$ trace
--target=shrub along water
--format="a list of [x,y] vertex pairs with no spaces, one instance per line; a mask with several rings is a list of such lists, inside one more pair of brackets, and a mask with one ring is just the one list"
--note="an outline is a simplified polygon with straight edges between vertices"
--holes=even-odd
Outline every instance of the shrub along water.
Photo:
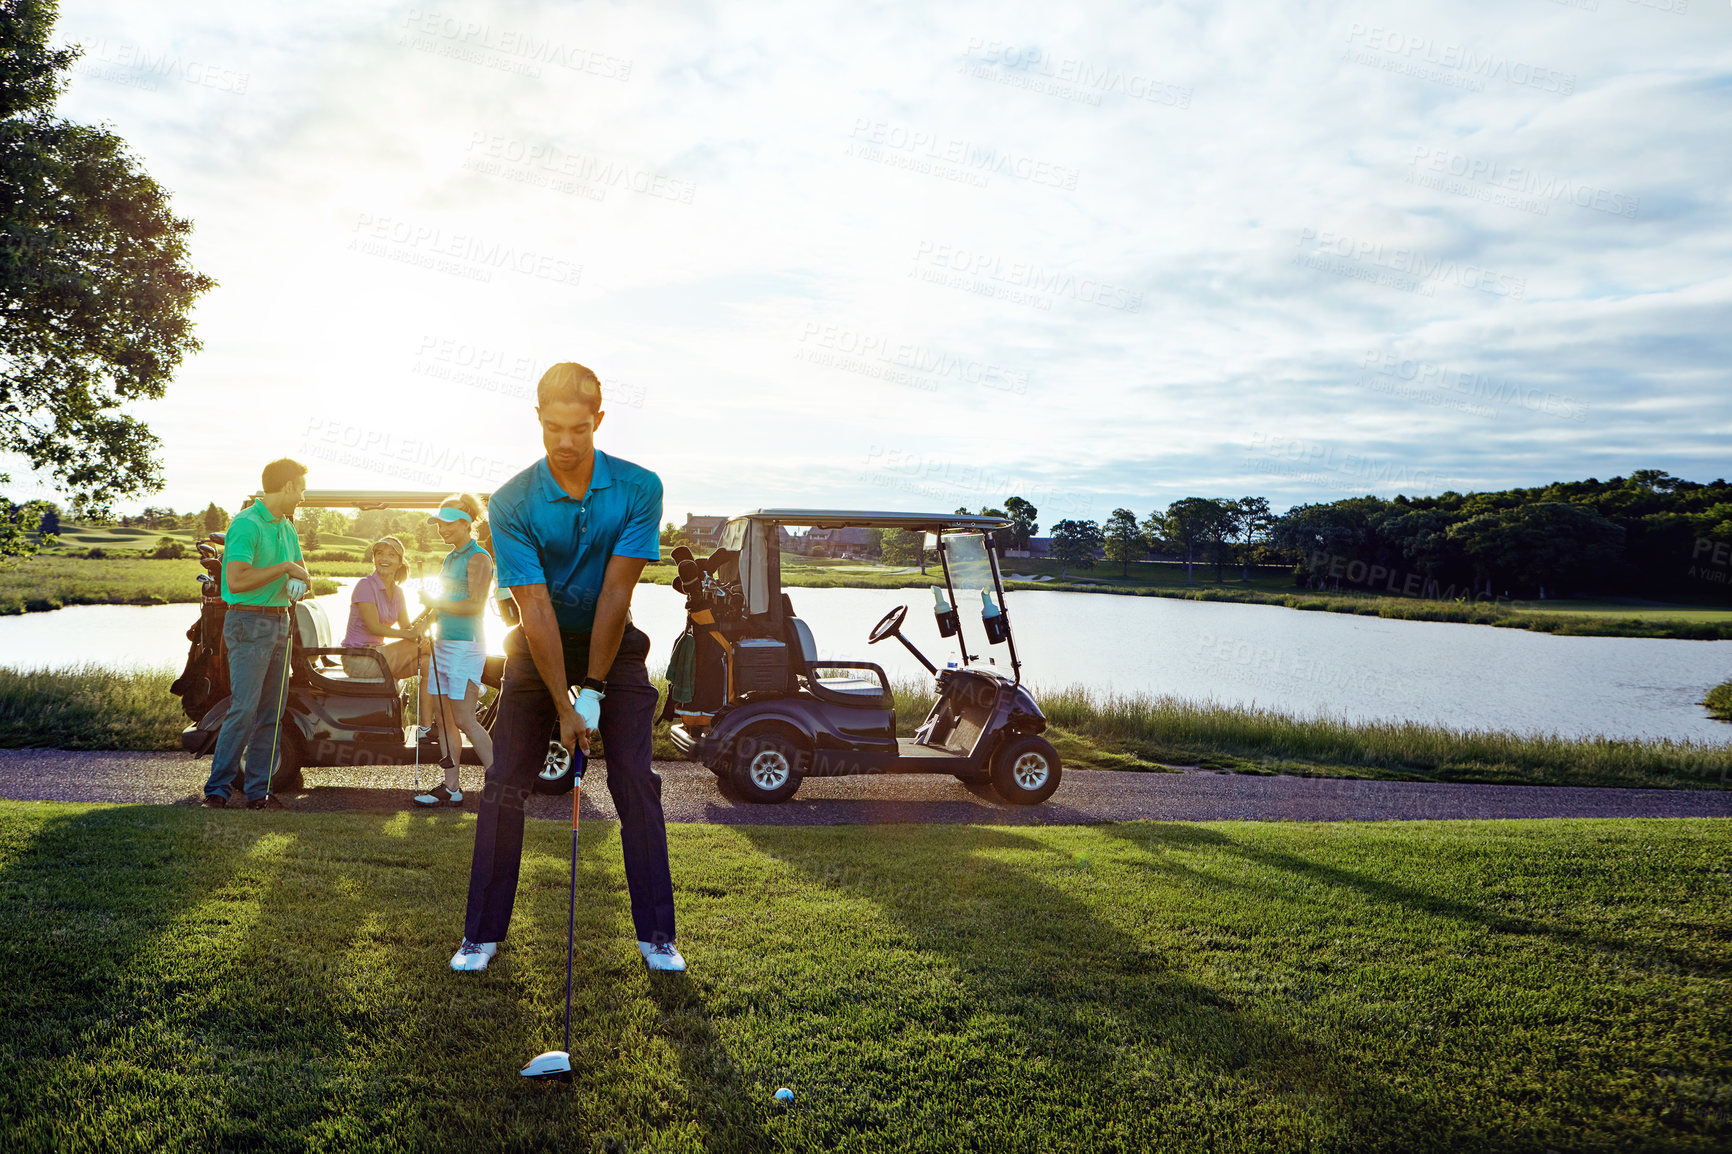
[[1337,717],[1304,717],[1275,710],[1144,694],[1100,694],[1075,686],[1038,697],[1052,725],[1107,750],[1169,765],[1194,765],[1254,772],[1321,772],[1333,775],[1406,777],[1426,780],[1648,787],[1721,788],[1732,785],[1732,747],[1692,741],[1579,738],[1482,730],[1462,730],[1408,721],[1353,721]]
[[1732,680],[1715,687],[1708,692],[1702,704],[1708,707],[1714,716],[1732,721]]
[[178,736],[186,723],[178,698],[167,691],[175,674],[164,668],[116,670],[89,664],[75,668],[23,670],[0,667],[0,748],[29,748],[163,750],[179,748]]
[[[1158,771],[1192,766],[1237,772],[1495,783],[1682,788],[1732,788],[1732,747],[1689,741],[1647,741],[1457,730],[1412,722],[1361,722],[1154,695],[1103,693],[1074,687],[1036,694],[1052,726],[1048,732],[1069,767]],[[168,687],[176,673],[168,669],[116,670],[88,665],[74,669],[24,671],[0,668],[0,747],[176,750],[186,721]],[[899,734],[910,737],[934,701],[929,679],[902,679],[893,684]],[[654,733],[655,757],[675,758],[666,723],[657,722]],[[403,683],[414,703],[416,680]]]

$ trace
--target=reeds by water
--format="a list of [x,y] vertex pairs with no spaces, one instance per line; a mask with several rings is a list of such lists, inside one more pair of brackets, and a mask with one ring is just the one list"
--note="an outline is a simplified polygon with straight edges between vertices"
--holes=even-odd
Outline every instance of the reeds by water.
[[179,735],[187,723],[178,699],[167,690],[175,674],[166,668],[118,669],[89,664],[65,669],[17,669],[0,667],[0,748],[29,748],[157,750],[179,749]]
[[[1106,692],[1074,686],[1035,694],[1052,727],[1048,733],[1072,765],[1208,766],[1245,772],[1300,773],[1536,784],[1692,788],[1732,788],[1732,745],[1689,741],[1608,739],[1456,729],[1414,722],[1348,720],[1160,695]],[[22,670],[0,667],[0,747],[29,748],[174,750],[187,722],[168,687],[175,674],[168,668],[123,670],[87,665],[70,669]],[[926,678],[898,680],[893,686],[899,733],[909,736],[934,703],[932,682]],[[657,725],[657,756],[672,756],[665,725]]]
[[[1649,741],[1469,730],[1405,721],[1360,721],[1328,716],[1306,717],[1273,709],[1151,694],[1105,692],[1074,686],[1034,693],[1063,750],[1086,761],[1098,753],[1103,764],[1123,765],[1125,755],[1154,766],[1210,766],[1248,772],[1311,772],[1449,780],[1613,786],[1710,788],[1732,786],[1732,746],[1689,741]],[[899,732],[909,736],[933,703],[932,687],[928,679],[905,679],[894,684]]]

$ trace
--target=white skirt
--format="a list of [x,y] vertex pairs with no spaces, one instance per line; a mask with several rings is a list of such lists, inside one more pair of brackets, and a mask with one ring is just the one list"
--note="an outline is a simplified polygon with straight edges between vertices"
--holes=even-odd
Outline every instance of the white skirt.
[[467,684],[474,681],[479,691],[486,658],[485,643],[480,640],[437,640],[433,642],[433,659],[434,672],[431,689],[432,694],[462,700],[467,696]]

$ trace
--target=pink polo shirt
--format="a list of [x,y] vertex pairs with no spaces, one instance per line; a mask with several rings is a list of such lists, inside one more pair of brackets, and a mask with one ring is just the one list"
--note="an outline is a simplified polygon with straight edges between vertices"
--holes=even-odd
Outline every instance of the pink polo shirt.
[[406,614],[406,601],[402,588],[389,589],[376,572],[363,577],[353,589],[347,629],[342,643],[344,647],[363,647],[383,644],[384,638],[369,633],[360,609],[362,603],[369,602],[375,605],[379,621],[385,626],[397,626]]

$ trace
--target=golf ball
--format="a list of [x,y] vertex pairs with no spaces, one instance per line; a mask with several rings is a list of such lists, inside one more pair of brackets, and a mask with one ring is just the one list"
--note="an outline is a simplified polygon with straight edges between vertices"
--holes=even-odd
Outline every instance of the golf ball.
[[783,1105],[790,1105],[794,1100],[794,1094],[792,1090],[786,1087],[782,1087],[775,1091],[774,1098],[777,1102]]

